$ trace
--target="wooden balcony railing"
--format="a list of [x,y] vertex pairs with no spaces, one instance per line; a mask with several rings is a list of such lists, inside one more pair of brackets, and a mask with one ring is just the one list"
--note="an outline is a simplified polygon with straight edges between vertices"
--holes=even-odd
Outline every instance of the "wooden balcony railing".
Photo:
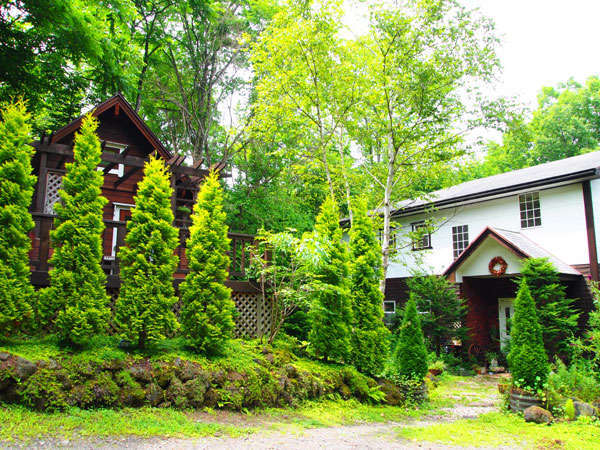
[[[33,271],[38,273],[49,272],[49,260],[52,254],[52,250],[50,242],[50,231],[53,226],[55,216],[51,214],[37,213],[31,213],[35,223],[35,227],[31,234],[32,240],[32,249],[30,253],[30,264]],[[116,255],[119,248],[124,245],[126,233],[126,221],[104,220],[105,226],[102,237],[104,255],[102,264],[106,274],[118,277],[119,273],[119,261]],[[240,233],[229,233],[228,235],[231,241],[230,252],[229,252],[231,260],[229,274],[231,280],[247,280],[246,272],[250,256],[248,247],[254,243],[254,236]],[[176,251],[179,258],[179,263],[177,268],[176,277],[181,278],[188,272],[188,263],[185,253],[186,242],[189,236],[189,228],[179,228],[179,234],[180,244]]]

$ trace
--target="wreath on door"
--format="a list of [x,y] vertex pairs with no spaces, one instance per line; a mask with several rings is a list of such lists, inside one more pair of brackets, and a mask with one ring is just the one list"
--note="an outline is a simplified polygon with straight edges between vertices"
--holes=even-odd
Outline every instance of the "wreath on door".
[[502,276],[506,271],[508,264],[502,257],[498,256],[493,258],[492,258],[489,264],[488,268],[490,273],[495,276],[498,277]]

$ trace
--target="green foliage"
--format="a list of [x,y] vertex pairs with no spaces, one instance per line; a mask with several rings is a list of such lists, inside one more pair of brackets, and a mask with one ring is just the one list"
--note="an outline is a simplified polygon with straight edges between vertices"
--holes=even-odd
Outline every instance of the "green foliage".
[[227,235],[226,215],[223,211],[223,193],[216,172],[211,172],[204,182],[198,195],[192,216],[192,225],[190,229],[190,237],[187,242],[186,254],[189,262],[189,272],[180,287],[182,306],[181,321],[184,333],[197,351],[212,353],[221,352],[224,343],[231,338],[235,325],[233,318],[236,312],[235,305],[231,298],[231,290],[223,284],[227,278],[230,261],[228,254],[230,241]]
[[514,383],[521,388],[535,391],[542,388],[547,379],[549,371],[548,357],[544,348],[541,326],[538,321],[535,303],[524,278],[520,284],[514,307],[515,311],[512,321],[511,344],[508,360]]
[[574,420],[575,418],[575,411],[574,404],[573,400],[569,398],[566,402],[564,408],[565,416],[570,420]]
[[580,313],[574,306],[574,299],[567,299],[565,293],[566,288],[560,281],[558,272],[546,258],[530,258],[524,262],[521,272],[536,303],[539,324],[542,330],[545,348],[548,356],[553,357],[557,355],[564,356],[568,351],[568,342],[576,331]]
[[404,308],[403,320],[396,345],[393,355],[394,367],[391,369],[401,378],[422,381],[428,370],[427,359],[428,353],[424,342],[424,338],[414,297],[412,293]]
[[326,249],[326,256],[315,270],[316,281],[313,287],[313,296],[311,300],[311,308],[309,313],[311,321],[311,330],[309,334],[309,342],[316,355],[327,359],[338,360],[347,360],[350,352],[350,328],[352,314],[348,284],[348,260],[346,244],[342,240],[342,232],[339,226],[339,214],[334,198],[328,197],[323,204],[315,226],[315,232],[318,239]]
[[54,250],[51,260],[50,285],[40,296],[39,311],[40,319],[47,324],[53,322],[60,338],[67,343],[80,345],[95,334],[104,332],[107,328],[110,315],[106,290],[106,276],[101,266],[102,257],[103,208],[107,201],[101,194],[103,174],[96,170],[101,161],[101,151],[100,142],[95,132],[99,122],[91,116],[87,116],[82,123],[81,130],[75,137],[73,163],[66,164],[66,173],[63,178],[60,193],[61,201],[55,204],[56,217],[54,229],[50,235]]
[[554,368],[548,377],[548,391],[555,394],[563,398],[573,397],[585,402],[591,403],[600,398],[600,384],[592,371],[582,363],[575,363],[567,367],[562,361],[558,360]]
[[179,242],[178,231],[172,224],[174,218],[171,206],[172,187],[163,161],[152,159],[145,165],[143,179],[138,185],[137,193],[134,198],[136,206],[127,225],[126,246],[121,248],[118,254],[121,264],[121,275],[122,283],[119,297],[116,303],[115,322],[124,338],[131,340],[140,348],[144,348],[148,342],[154,343],[165,338],[167,334],[175,331],[179,325],[172,309],[177,300],[173,285],[173,276],[179,259],[174,253]]
[[[453,338],[464,340],[467,334],[467,330],[463,325],[467,309],[465,302],[459,297],[453,285],[445,277],[431,276],[416,276],[409,278],[408,283],[411,296],[414,295],[418,310],[422,312],[420,316],[422,330],[433,352],[441,354],[444,346]],[[457,323],[461,324],[459,328],[454,327]]]
[[36,177],[32,175],[31,160],[34,150],[29,144],[31,137],[30,117],[23,102],[18,102],[2,108],[2,120],[0,124],[0,229],[0,291],[2,295],[0,301],[0,334],[6,334],[14,332],[32,319],[33,311],[31,304],[34,293],[29,277],[29,251],[32,243],[27,233],[35,226],[28,210],[31,203]]
[[383,294],[379,287],[383,274],[381,266],[381,255],[379,243],[371,219],[368,215],[366,205],[363,200],[358,200],[353,207],[353,221],[350,233],[350,277],[353,320],[351,341],[352,347],[350,360],[355,367],[362,372],[374,375],[381,374],[388,353],[389,345],[389,332],[383,322]]

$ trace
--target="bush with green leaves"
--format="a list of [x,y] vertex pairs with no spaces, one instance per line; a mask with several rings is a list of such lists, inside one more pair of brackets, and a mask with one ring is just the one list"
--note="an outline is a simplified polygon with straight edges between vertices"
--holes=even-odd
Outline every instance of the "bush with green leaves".
[[568,346],[569,339],[576,333],[580,313],[574,305],[575,300],[567,298],[565,292],[566,288],[560,281],[558,272],[549,260],[545,258],[530,258],[524,262],[521,272],[536,303],[538,315],[538,320],[542,329],[544,343],[547,353],[550,357],[567,355],[569,351]]
[[515,312],[512,320],[511,343],[508,357],[509,367],[512,374],[513,382],[517,387],[534,392],[542,389],[547,379],[549,371],[549,364],[543,341],[542,332],[538,319],[535,303],[525,279],[522,279],[514,305]]
[[29,253],[31,242],[28,233],[34,226],[29,209],[34,189],[36,177],[32,175],[31,159],[35,149],[29,145],[31,138],[30,117],[22,101],[6,106],[2,111],[2,120],[0,124],[0,227],[2,231],[0,235],[0,290],[2,294],[0,300],[0,328],[2,335],[17,331],[22,325],[31,321],[33,314],[32,303],[34,292],[30,282]]
[[352,227],[350,231],[350,278],[353,319],[351,345],[351,362],[359,371],[373,375],[378,375],[382,372],[389,348],[389,332],[383,321],[383,294],[379,288],[383,273],[381,262],[381,249],[373,226],[372,219],[368,216],[366,204],[362,199],[355,203]]
[[332,197],[328,197],[321,206],[321,210],[317,218],[315,228],[316,239],[325,249],[326,255],[315,270],[310,312],[311,330],[308,337],[311,348],[317,356],[326,359],[341,361],[347,361],[350,353],[350,326],[352,319],[352,314],[348,284],[348,254],[346,245],[342,240],[342,232],[339,226],[339,212],[335,201]]
[[50,237],[55,251],[50,260],[50,286],[40,295],[39,310],[40,316],[46,323],[53,321],[58,335],[64,343],[81,345],[92,336],[106,331],[110,317],[109,300],[106,290],[106,276],[101,266],[103,254],[102,241],[102,234],[105,227],[103,221],[103,209],[107,201],[100,193],[104,181],[103,174],[96,169],[101,161],[101,148],[99,139],[95,132],[98,125],[97,119],[87,115],[82,122],[80,132],[76,133],[73,151],[73,162],[66,164],[66,170],[59,193],[61,200],[54,205],[56,216]]
[[226,215],[223,209],[223,191],[216,173],[212,171],[205,180],[198,194],[192,217],[192,224],[185,251],[189,262],[189,272],[180,287],[182,305],[181,320],[184,335],[197,351],[208,353],[220,353],[225,343],[232,337],[235,326],[234,317],[237,311],[231,296],[231,290],[223,284],[227,280],[230,261],[228,254],[230,243],[226,221]]
[[430,350],[442,355],[444,346],[452,339],[466,340],[467,330],[463,325],[467,309],[464,300],[459,297],[453,285],[444,277],[433,275],[417,275],[407,279],[410,294],[414,296],[418,310],[422,313],[420,317],[422,329],[427,341],[431,347]]
[[426,347],[414,296],[411,294],[404,308],[402,325],[401,325],[392,358],[392,366],[391,371],[396,374],[399,378],[413,380],[422,381],[428,370],[428,353]]
[[177,229],[172,225],[174,217],[171,206],[171,197],[173,192],[165,165],[161,160],[153,158],[144,166],[144,178],[138,185],[137,193],[134,199],[136,205],[127,224],[126,245],[119,250],[122,283],[118,299],[116,303],[115,322],[122,336],[142,349],[149,343],[156,343],[178,329],[179,325],[172,306],[177,302],[172,279],[179,259],[174,253],[179,242]]

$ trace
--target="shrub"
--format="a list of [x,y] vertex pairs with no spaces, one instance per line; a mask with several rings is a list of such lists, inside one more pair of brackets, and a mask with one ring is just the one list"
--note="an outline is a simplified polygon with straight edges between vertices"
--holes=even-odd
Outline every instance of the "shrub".
[[104,332],[108,325],[110,314],[106,289],[106,276],[101,266],[103,254],[102,242],[103,222],[103,208],[107,201],[100,193],[104,181],[102,173],[96,170],[101,161],[101,148],[99,139],[95,133],[98,123],[92,116],[87,116],[82,123],[80,132],[76,134],[73,152],[73,163],[66,164],[66,172],[60,192],[61,201],[55,204],[56,217],[51,237],[54,248],[54,252],[50,261],[53,268],[50,272],[50,286],[40,297],[40,316],[46,321],[54,319],[57,332],[61,340],[67,343],[80,345],[95,334]]
[[235,303],[231,299],[231,290],[223,284],[227,278],[230,261],[228,253],[230,241],[227,235],[226,215],[223,211],[223,193],[216,173],[212,171],[205,180],[198,195],[192,216],[192,224],[186,250],[189,263],[189,272],[180,288],[182,304],[181,323],[186,337],[197,351],[212,353],[221,353],[224,344],[232,335],[235,325],[233,318],[236,311]]
[[402,325],[399,332],[399,335],[394,352],[393,358],[396,372],[399,377],[410,380],[422,381],[428,370],[427,361],[427,352],[414,297],[411,295],[405,306]]
[[35,226],[28,210],[31,203],[36,176],[31,175],[31,160],[34,150],[29,144],[31,137],[30,115],[27,113],[23,101],[6,107],[2,112],[2,120],[0,124],[0,229],[0,290],[2,294],[0,301],[0,330],[4,333],[14,332],[25,322],[29,322],[33,314],[31,303],[34,292],[29,280],[30,274],[28,253],[31,247],[31,241],[27,233]]
[[173,285],[173,276],[177,265],[178,259],[174,252],[178,244],[178,231],[172,224],[174,216],[171,207],[172,188],[163,162],[153,158],[145,166],[143,180],[139,183],[131,218],[127,225],[128,232],[125,240],[126,246],[120,249],[118,255],[120,259],[122,284],[116,305],[115,322],[122,336],[137,344],[139,348],[144,348],[148,342],[154,343],[165,338],[167,334],[176,330],[179,325],[172,309],[177,300]]
[[352,319],[352,314],[347,281],[348,275],[348,261],[346,245],[342,240],[342,232],[339,226],[339,217],[337,205],[332,197],[328,197],[321,207],[321,211],[316,220],[315,231],[317,238],[327,250],[327,256],[315,271],[316,280],[314,287],[312,302],[309,314],[311,322],[311,330],[309,334],[309,342],[316,355],[326,359],[347,360],[349,355],[350,343],[349,325]]
[[541,328],[538,322],[535,304],[527,284],[523,278],[514,305],[515,311],[512,323],[511,348],[508,358],[509,365],[515,385],[522,388],[535,391],[542,388],[548,376],[549,368],[547,356],[544,347]]
[[600,399],[600,384],[596,378],[594,373],[587,368],[584,363],[578,364],[573,364],[567,367],[562,361],[558,360],[553,371],[548,376],[548,390],[557,394],[561,397],[574,397],[585,402],[593,402]]
[[381,374],[388,352],[389,340],[389,332],[383,322],[383,294],[379,287],[383,274],[380,248],[371,220],[368,215],[365,202],[361,200],[355,203],[353,224],[350,233],[350,249],[351,257],[350,278],[353,320],[351,345],[352,343],[351,362],[359,371],[373,375]]
[[[407,283],[411,294],[415,299],[418,310],[422,312],[420,319],[423,332],[432,350],[438,354],[442,353],[446,344],[452,339],[466,340],[466,329],[463,325],[467,308],[464,300],[459,297],[453,285],[444,277],[430,275],[428,276],[415,276],[410,278]],[[456,324],[461,324],[457,328]]]
[[547,354],[551,357],[558,355],[564,356],[567,352],[568,339],[575,333],[580,313],[574,306],[574,299],[567,299],[565,293],[565,286],[560,283],[559,274],[552,264],[545,258],[530,258],[525,261],[521,272],[535,301],[538,314],[538,320],[542,330],[544,344]]

